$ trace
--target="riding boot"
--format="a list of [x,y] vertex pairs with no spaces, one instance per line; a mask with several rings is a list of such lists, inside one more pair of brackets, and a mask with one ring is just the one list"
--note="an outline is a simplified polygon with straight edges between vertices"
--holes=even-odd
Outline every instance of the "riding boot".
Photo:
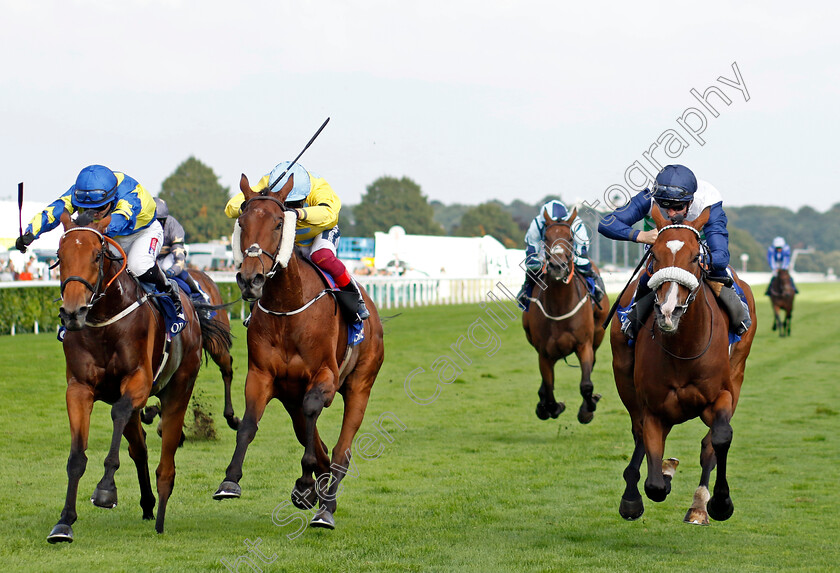
[[532,274],[529,270],[525,275],[525,280],[520,290],[516,296],[516,300],[523,309],[527,310],[530,302],[529,298],[531,297],[535,282]]
[[351,292],[357,295],[358,299],[358,303],[356,311],[359,321],[363,321],[371,315],[366,307],[364,299],[359,288],[354,279],[351,279],[348,284],[339,289],[346,292]]
[[153,284],[159,292],[167,295],[173,303],[177,317],[177,322],[173,326],[174,330],[173,334],[179,332],[186,323],[186,319],[180,297],[174,286],[167,279],[164,273],[156,263],[138,278],[140,281]]
[[592,295],[595,303],[599,303],[603,298],[606,292],[605,285],[601,276],[597,273],[594,270],[591,263],[576,267],[582,276],[592,278],[595,284]]
[[730,330],[736,335],[741,336],[748,330],[751,325],[751,319],[748,308],[742,301],[732,285],[723,285],[718,295],[719,300],[721,301],[730,319]]
[[192,292],[198,294],[206,303],[210,303],[210,298],[208,294],[209,293],[205,293],[196,280],[186,270],[179,275],[179,276],[189,287]]
[[621,329],[630,340],[635,338],[639,330],[645,323],[653,308],[655,300],[655,293],[648,290],[647,294],[636,300],[630,309],[627,314],[627,324]]

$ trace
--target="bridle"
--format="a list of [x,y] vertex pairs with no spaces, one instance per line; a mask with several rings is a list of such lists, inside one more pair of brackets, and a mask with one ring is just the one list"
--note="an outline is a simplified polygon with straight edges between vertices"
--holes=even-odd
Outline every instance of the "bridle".
[[[546,268],[548,265],[548,259],[554,260],[556,254],[564,252],[568,248],[570,255],[568,264],[564,261],[560,261],[561,266],[565,266],[569,271],[566,277],[560,280],[565,284],[569,284],[574,276],[574,247],[571,241],[564,238],[557,238],[549,246],[544,243],[546,255]],[[555,221],[546,226],[543,233],[544,237],[549,229],[556,226],[567,227],[571,231],[571,224],[566,221]]]
[[[111,285],[125,269],[127,264],[127,258],[125,252],[117,242],[94,229],[86,227],[75,227],[65,231],[62,240],[68,234],[75,231],[88,231],[96,234],[100,241],[100,248],[95,260],[98,264],[98,271],[96,284],[92,285],[82,277],[73,275],[66,278],[60,285],[60,293],[61,299],[63,302],[63,293],[68,283],[73,282],[81,282],[91,293],[90,300],[83,306],[89,310],[100,300],[104,297],[107,290]],[[122,259],[122,264],[119,270],[105,285],[100,291],[104,275],[104,262],[106,257],[112,260]],[[114,256],[109,253],[106,244],[114,246],[119,251],[119,256]]]
[[[705,272],[701,266],[701,275],[699,278],[687,270],[680,267],[673,266],[663,268],[655,272],[648,281],[648,286],[654,293],[655,304],[660,305],[657,292],[659,287],[666,282],[674,282],[683,286],[689,290],[689,294],[684,303],[675,305],[675,309],[681,309],[684,313],[690,304],[694,301],[705,277]],[[701,239],[701,235],[699,231],[693,227],[687,225],[677,224],[673,224],[663,227],[659,230],[660,234],[664,231],[670,229],[689,229],[696,235],[700,249],[700,255],[703,256],[705,248]]]
[[[266,278],[272,278],[280,268],[286,268],[291,257],[294,245],[294,238],[296,219],[296,211],[287,208],[278,198],[263,195],[259,195],[249,199],[244,203],[240,212],[244,213],[249,205],[254,201],[261,200],[268,200],[277,204],[284,213],[284,218],[282,235],[274,254],[269,253],[262,249],[258,243],[254,243],[243,251],[243,255],[252,258],[258,258],[264,255],[271,261],[271,266],[268,272],[264,272]],[[266,265],[260,260],[264,271]]]

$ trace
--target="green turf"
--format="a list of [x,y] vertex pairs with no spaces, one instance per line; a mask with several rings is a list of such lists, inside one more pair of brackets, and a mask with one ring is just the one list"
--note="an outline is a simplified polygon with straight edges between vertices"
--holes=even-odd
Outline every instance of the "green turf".
[[[221,380],[215,367],[202,368],[198,384],[205,402],[213,406],[220,437],[214,442],[189,441],[177,454],[178,473],[163,536],[141,518],[136,474],[124,442],[117,479],[120,505],[112,510],[97,509],[87,500],[101,476],[110,434],[110,409],[100,402],[94,407],[86,473],[81,481],[74,544],[49,545],[44,539],[59,517],[65,493],[69,434],[64,399],[64,357],[53,335],[0,336],[0,352],[4,373],[0,385],[0,476],[4,485],[0,516],[0,567],[4,571],[146,571],[227,570],[224,564],[247,554],[246,540],[257,541],[272,564],[255,561],[263,571],[611,571],[686,570],[722,571],[829,570],[838,567],[840,386],[837,382],[840,285],[801,285],[791,339],[779,339],[770,330],[769,303],[759,296],[759,327],[734,423],[729,475],[735,512],[730,520],[702,528],[681,523],[699,478],[699,442],[706,429],[698,419],[673,429],[665,453],[681,460],[669,498],[660,504],[646,500],[646,512],[638,522],[624,522],[616,511],[623,488],[622,473],[632,448],[629,423],[612,383],[608,343],[599,350],[593,380],[603,397],[593,422],[585,427],[576,422],[578,370],[559,363],[557,396],[569,406],[558,420],[541,421],[534,415],[539,379],[536,356],[515,319],[505,331],[495,325],[500,347],[491,358],[467,341],[460,347],[472,363],[457,359],[464,372],[429,405],[415,404],[403,390],[407,374],[420,366],[427,371],[414,378],[412,388],[419,397],[433,394],[432,365],[442,355],[457,358],[450,346],[479,318],[490,319],[478,305],[410,309],[386,323],[386,362],[375,386],[362,431],[376,435],[375,420],[390,411],[406,428],[383,422],[394,440],[369,444],[371,453],[382,443],[381,456],[355,457],[356,477],[347,477],[338,504],[336,531],[308,530],[290,540],[297,526],[290,507],[282,507],[300,470],[301,453],[284,409],[271,403],[245,461],[242,499],[223,502],[211,500],[233,452],[234,433],[223,427]],[[246,356],[244,328],[235,324],[235,408],[242,414]],[[342,408],[339,400],[321,416],[322,435],[331,447],[336,437]],[[152,430],[148,437],[153,473],[161,442]],[[277,522],[288,516],[289,525],[275,526],[270,515],[278,505]]]

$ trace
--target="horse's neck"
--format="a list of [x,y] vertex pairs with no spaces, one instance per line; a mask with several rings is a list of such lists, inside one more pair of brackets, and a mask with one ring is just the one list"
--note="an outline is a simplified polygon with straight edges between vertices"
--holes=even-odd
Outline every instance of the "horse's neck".
[[306,265],[300,258],[297,252],[293,253],[286,268],[280,269],[272,278],[268,280],[264,289],[263,297],[273,302],[272,309],[284,312],[297,309],[304,305],[308,300],[308,294],[305,289],[303,275],[310,269],[306,269]]
[[546,275],[544,279],[547,285],[545,291],[545,305],[546,311],[550,314],[560,314],[574,307],[580,300],[583,293],[579,293],[577,281],[572,275],[568,283],[561,281],[550,279]]
[[122,259],[115,260],[107,259],[104,264],[100,292],[104,291],[105,293],[100,302],[91,309],[89,319],[94,322],[100,322],[108,319],[117,314],[136,301],[142,296],[142,289],[137,280],[131,277],[126,269],[114,280],[122,265]]

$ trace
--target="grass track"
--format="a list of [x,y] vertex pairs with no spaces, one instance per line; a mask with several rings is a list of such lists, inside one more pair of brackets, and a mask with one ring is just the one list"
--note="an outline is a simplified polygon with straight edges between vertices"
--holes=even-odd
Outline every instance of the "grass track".
[[[734,440],[730,455],[730,484],[736,509],[732,519],[703,528],[681,523],[699,478],[699,443],[706,429],[698,419],[673,429],[665,453],[681,459],[670,497],[659,505],[646,500],[646,514],[637,522],[624,522],[616,511],[623,487],[622,473],[632,448],[628,418],[613,387],[608,342],[600,350],[592,380],[603,397],[592,425],[577,424],[579,371],[559,363],[557,396],[568,404],[559,420],[539,421],[534,413],[539,382],[536,356],[516,320],[504,331],[495,326],[501,346],[492,357],[468,342],[460,346],[471,362],[453,384],[441,385],[438,399],[424,406],[409,400],[403,388],[407,374],[419,366],[427,370],[411,386],[418,395],[432,395],[432,362],[444,355],[456,358],[451,346],[483,312],[477,305],[406,310],[386,324],[386,363],[375,386],[362,432],[376,432],[372,425],[383,412],[392,412],[407,429],[384,422],[393,439],[377,458],[354,458],[358,477],[348,477],[339,500],[336,531],[309,530],[290,540],[297,523],[278,528],[271,520],[272,509],[286,500],[299,471],[301,453],[286,413],[277,402],[270,404],[244,464],[243,499],[220,503],[210,499],[232,455],[235,434],[223,426],[221,377],[212,365],[202,369],[197,386],[214,410],[221,438],[214,442],[188,442],[176,455],[178,470],[164,535],[155,535],[152,522],[141,521],[136,474],[124,443],[117,478],[119,506],[108,512],[87,502],[101,474],[110,436],[110,412],[102,402],[94,407],[86,472],[81,481],[74,544],[48,545],[44,539],[59,517],[65,493],[69,433],[64,401],[64,359],[54,335],[1,336],[0,469],[4,494],[0,518],[0,559],[3,571],[146,571],[227,570],[221,559],[232,563],[248,551],[244,541],[261,539],[260,549],[275,562],[258,564],[263,571],[630,571],[672,568],[717,571],[829,570],[838,568],[839,519],[840,387],[837,382],[840,330],[840,285],[804,285],[796,304],[792,339],[779,339],[770,330],[770,306],[759,291],[759,330],[748,365],[741,401],[733,421]],[[246,365],[245,330],[234,325],[235,408],[241,416]],[[342,409],[339,398],[318,424],[330,448],[335,442]],[[150,429],[148,439],[153,473],[160,450],[160,439]]]

